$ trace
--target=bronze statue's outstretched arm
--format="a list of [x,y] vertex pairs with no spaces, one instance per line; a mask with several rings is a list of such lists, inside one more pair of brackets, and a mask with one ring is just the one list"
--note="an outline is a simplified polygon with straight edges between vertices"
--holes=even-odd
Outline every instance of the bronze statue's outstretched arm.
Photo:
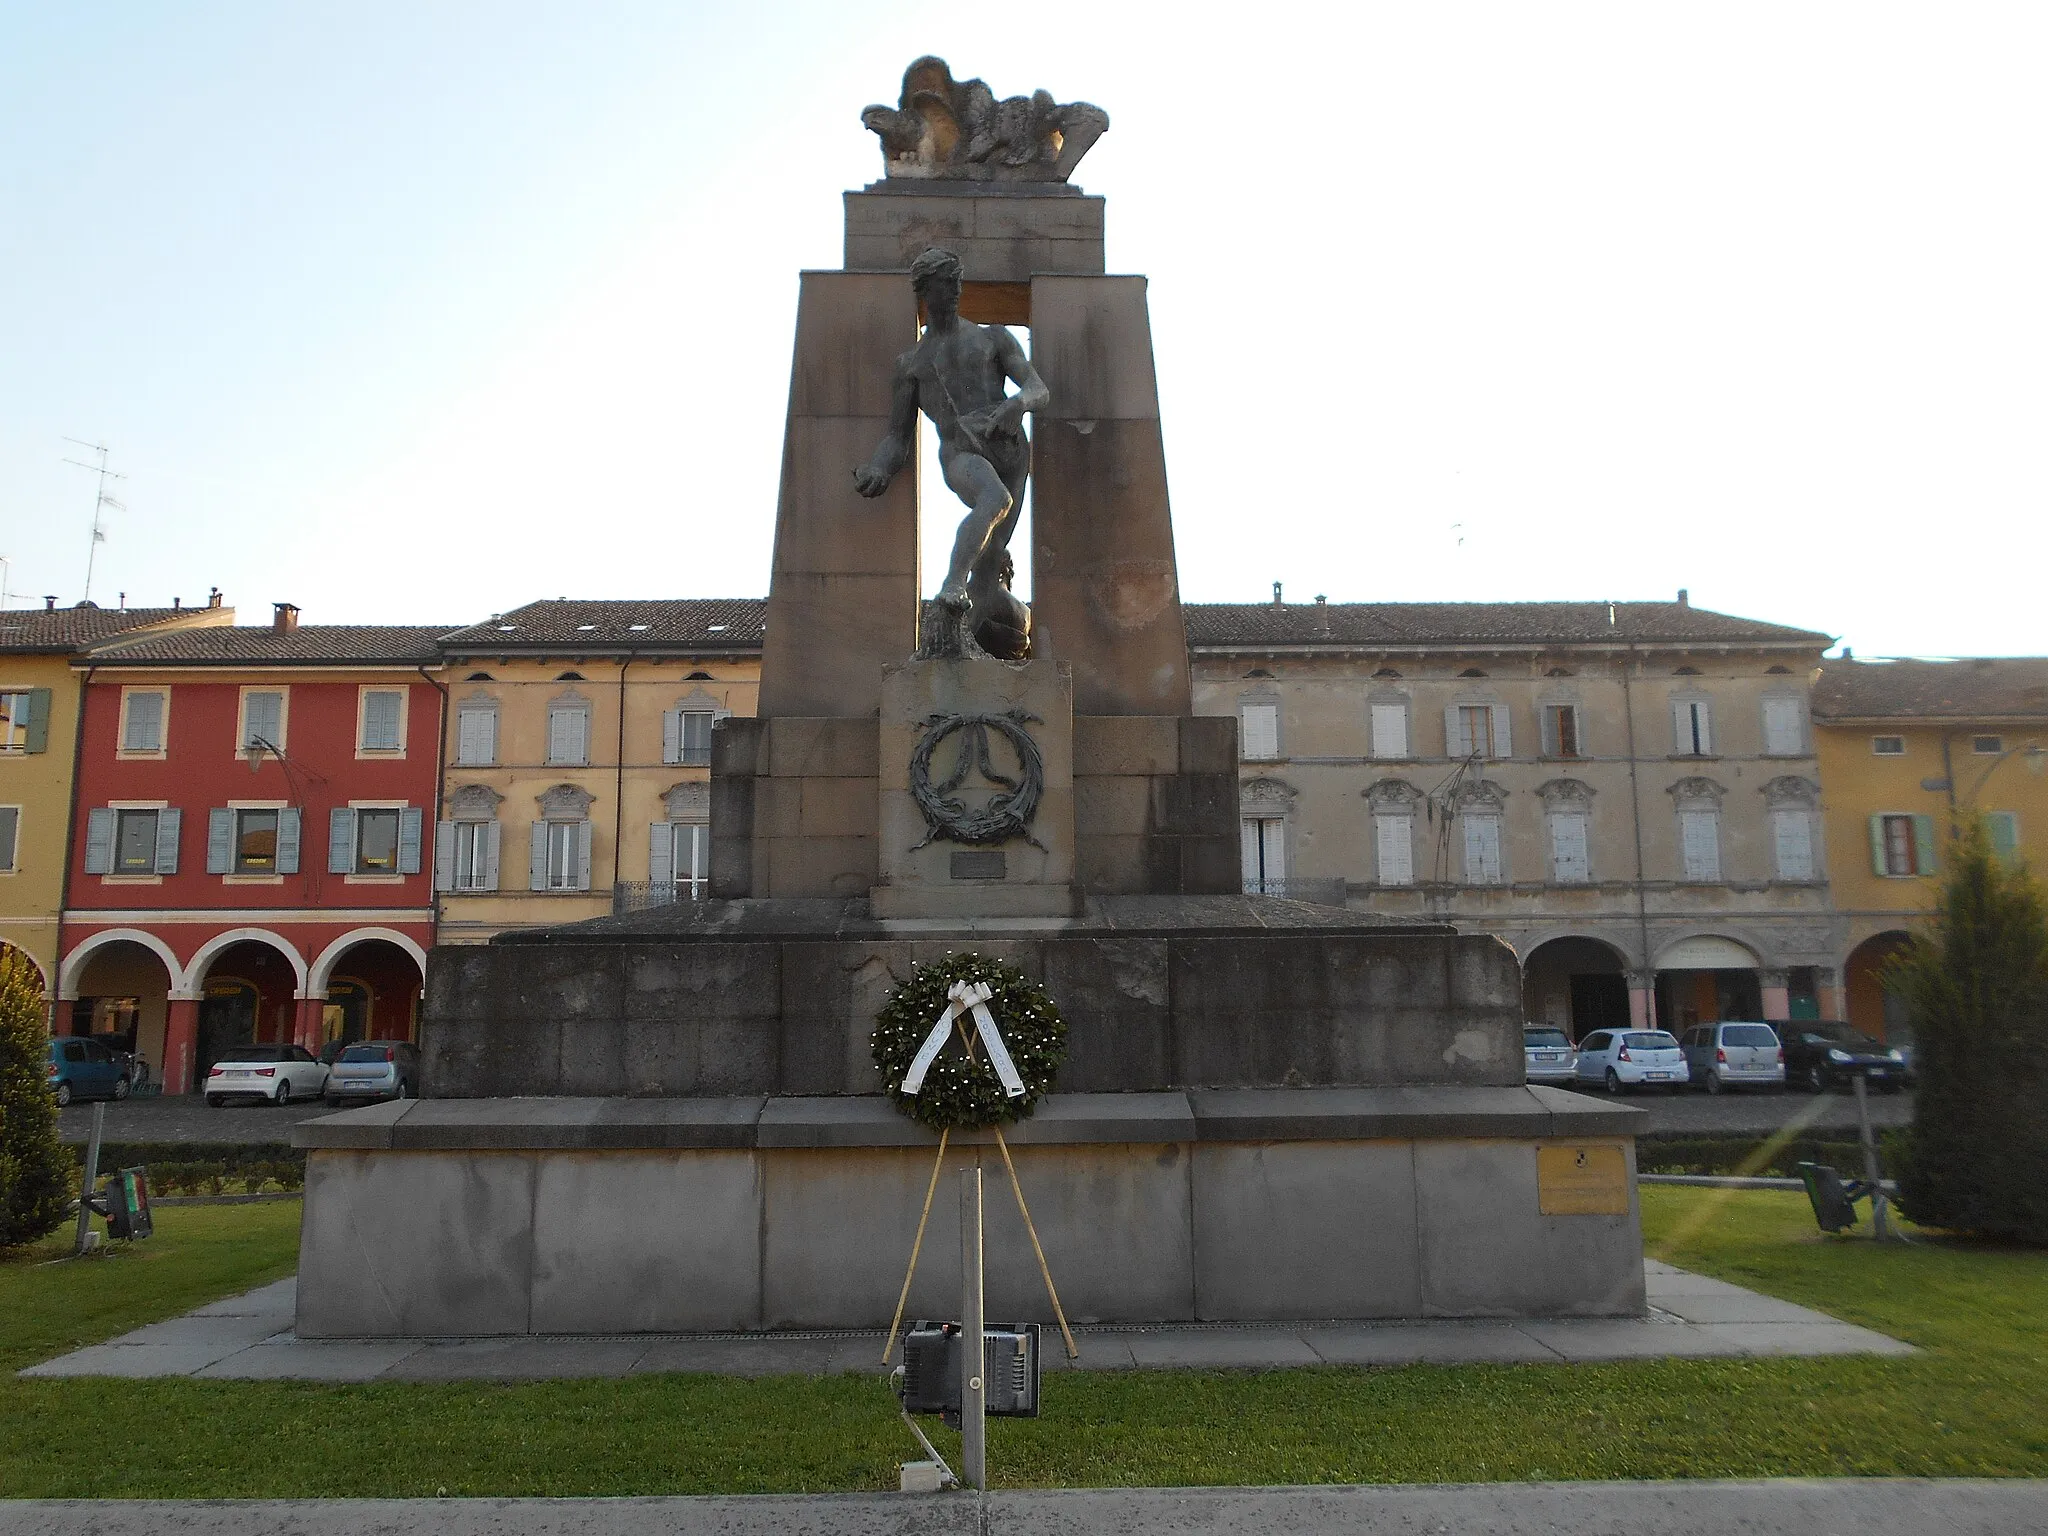
[[916,424],[919,406],[917,383],[909,355],[898,360],[893,386],[889,428],[868,462],[852,471],[855,488],[864,497],[878,497],[885,492],[895,476],[908,461],[914,446]]

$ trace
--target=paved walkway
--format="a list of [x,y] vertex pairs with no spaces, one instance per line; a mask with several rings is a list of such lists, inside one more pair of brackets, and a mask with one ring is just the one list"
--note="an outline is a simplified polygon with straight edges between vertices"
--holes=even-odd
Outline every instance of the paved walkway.
[[1188,1532],[1302,1536],[1712,1536],[2004,1536],[2048,1530],[2048,1482],[1854,1480],[1028,1491],[972,1494],[713,1497],[664,1499],[0,1502],[0,1536],[425,1536],[957,1536],[1180,1536]]
[[[1591,1361],[1638,1358],[1912,1353],[1911,1347],[1880,1334],[1733,1285],[1646,1261],[1651,1314],[1645,1318],[1106,1326],[1077,1329],[1081,1369],[1270,1368],[1323,1365]],[[339,1381],[589,1378],[656,1372],[700,1372],[744,1376],[880,1372],[881,1332],[824,1332],[723,1335],[362,1340],[300,1340],[291,1333],[295,1280],[285,1280],[27,1369],[22,1376],[202,1377]],[[1047,1369],[1068,1367],[1055,1332],[1048,1330],[1044,1358]]]

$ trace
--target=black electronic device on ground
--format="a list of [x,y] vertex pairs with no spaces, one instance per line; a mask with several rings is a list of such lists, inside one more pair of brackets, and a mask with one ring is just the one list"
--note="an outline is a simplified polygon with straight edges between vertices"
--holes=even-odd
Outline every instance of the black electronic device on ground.
[[[963,1400],[961,1373],[962,1331],[960,1323],[918,1320],[905,1336],[903,1366],[898,1390],[904,1409],[909,1413],[942,1414],[949,1427],[957,1427]],[[986,1388],[986,1413],[991,1416],[1037,1417],[1040,1391],[1040,1324],[990,1324],[985,1330],[983,1377]]]
[[138,1240],[152,1236],[153,1226],[146,1168],[134,1167],[120,1170],[107,1180],[90,1202],[91,1209],[106,1219],[109,1238],[119,1240]]

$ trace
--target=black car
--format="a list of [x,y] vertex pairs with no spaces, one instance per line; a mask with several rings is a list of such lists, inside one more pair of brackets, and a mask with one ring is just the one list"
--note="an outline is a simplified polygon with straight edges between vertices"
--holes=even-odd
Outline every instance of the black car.
[[1786,1084],[1820,1092],[1842,1087],[1859,1075],[1880,1091],[1897,1092],[1907,1081],[1908,1065],[1900,1051],[1890,1049],[1847,1024],[1836,1021],[1794,1021],[1776,1026],[1781,1034],[1785,1059]]

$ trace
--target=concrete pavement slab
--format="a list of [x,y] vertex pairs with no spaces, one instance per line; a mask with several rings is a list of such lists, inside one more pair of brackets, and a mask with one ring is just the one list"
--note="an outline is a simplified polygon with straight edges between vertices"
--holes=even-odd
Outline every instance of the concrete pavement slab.
[[1413,1324],[1380,1324],[1312,1329],[1302,1334],[1304,1341],[1325,1364],[1355,1366],[1394,1366],[1411,1364],[1556,1363],[1561,1357],[1557,1352],[1508,1323],[1441,1322]]
[[625,1376],[649,1348],[648,1340],[599,1338],[567,1340],[523,1338],[494,1338],[450,1341],[432,1340],[394,1364],[387,1379],[419,1381],[615,1378]]
[[187,1317],[218,1317],[252,1315],[282,1315],[289,1325],[296,1303],[296,1277],[288,1277],[271,1284],[194,1309]]
[[1133,1333],[1126,1337],[1134,1360],[1139,1369],[1268,1369],[1321,1364],[1319,1356],[1294,1332],[1282,1329],[1241,1329],[1237,1330],[1175,1329]]
[[986,1495],[854,1495],[665,1498],[258,1501],[0,1501],[0,1536],[459,1536],[936,1536],[1212,1536],[1241,1532],[1272,1536],[1755,1536],[2005,1536],[2048,1529],[2048,1481],[1871,1479],[1169,1489],[1031,1490]]
[[143,1345],[221,1345],[228,1349],[241,1349],[291,1329],[290,1315],[258,1313],[205,1317],[188,1315],[145,1326],[121,1337],[119,1341],[124,1347]]
[[1704,1358],[1741,1355],[1745,1352],[1737,1341],[1720,1338],[1684,1322],[1654,1318],[1644,1319],[1533,1321],[1520,1324],[1520,1330],[1568,1361],[1584,1363],[1632,1359],[1677,1358]]
[[204,1378],[258,1380],[304,1380],[343,1383],[376,1380],[400,1361],[424,1347],[419,1341],[357,1341],[299,1340],[287,1338],[281,1341],[257,1343],[194,1373]]
[[1047,1330],[1041,1341],[1041,1370],[1071,1369],[1094,1370],[1128,1370],[1136,1367],[1128,1335],[1121,1331],[1086,1329],[1075,1330],[1078,1358],[1068,1360],[1063,1339],[1058,1338],[1057,1329]]
[[1746,1355],[1813,1356],[1848,1354],[1908,1355],[1916,1352],[1914,1346],[1858,1326],[1825,1319],[1804,1323],[1750,1322],[1709,1323],[1696,1325],[1694,1330],[1740,1347]]
[[62,1377],[89,1376],[145,1378],[191,1375],[241,1350],[246,1344],[229,1343],[214,1345],[188,1343],[148,1345],[125,1344],[118,1342],[84,1348],[17,1373],[25,1377]]
[[1824,1315],[1798,1305],[1755,1293],[1732,1289],[1734,1294],[1697,1294],[1673,1295],[1667,1292],[1652,1299],[1652,1306],[1694,1323],[1822,1323],[1832,1321]]
[[[847,1367],[837,1364],[845,1348],[832,1338],[729,1338],[661,1339],[649,1343],[631,1368],[631,1374],[696,1372],[747,1377],[801,1374],[815,1375],[834,1374]],[[876,1335],[863,1357],[876,1373],[880,1374],[881,1335]]]

